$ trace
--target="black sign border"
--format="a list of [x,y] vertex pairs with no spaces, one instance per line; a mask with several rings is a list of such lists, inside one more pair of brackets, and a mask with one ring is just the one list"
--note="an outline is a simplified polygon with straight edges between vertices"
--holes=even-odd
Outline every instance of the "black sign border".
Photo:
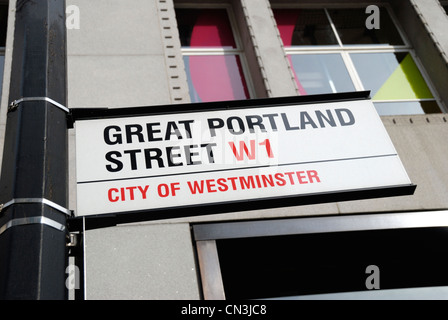
[[278,107],[290,105],[315,104],[317,103],[351,101],[369,99],[371,91],[357,91],[355,92],[348,92],[329,94],[294,96],[255,99],[235,100],[211,102],[189,103],[147,106],[127,107],[122,108],[118,107],[108,108],[109,107],[99,108],[70,108],[70,112],[67,116],[69,128],[74,128],[74,123],[78,120],[91,120],[98,119],[134,117],[138,116],[159,115],[217,111],[237,109],[245,109],[255,107]]
[[[374,188],[358,189],[330,192],[326,192],[298,195],[224,202],[152,209],[97,214],[72,217],[69,222],[70,229],[75,230],[101,228],[126,223],[160,220],[237,212],[325,203],[410,195],[414,194],[416,188],[415,184],[388,186]],[[278,106],[332,102],[352,101],[369,99],[370,91],[360,91],[329,94],[284,97],[272,98],[224,101],[205,103],[177,104],[119,108],[72,108],[68,117],[69,125],[72,129],[76,120],[86,120],[153,115],[159,115],[238,109],[244,109],[254,107],[273,107]],[[85,220],[85,227],[81,226]]]

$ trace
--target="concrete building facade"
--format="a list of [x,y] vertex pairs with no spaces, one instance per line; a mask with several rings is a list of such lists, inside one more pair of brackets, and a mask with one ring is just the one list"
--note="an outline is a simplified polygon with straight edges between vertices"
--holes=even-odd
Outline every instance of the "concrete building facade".
[[[365,64],[356,60],[362,54],[409,54],[427,87],[414,98],[398,98],[399,102],[414,102],[432,104],[428,109],[379,114],[411,180],[417,187],[414,195],[218,214],[86,228],[78,233],[82,249],[81,287],[76,295],[86,299],[195,299],[315,297],[374,297],[381,293],[385,298],[430,297],[448,297],[448,282],[446,277],[425,278],[438,265],[447,264],[441,242],[448,220],[448,115],[448,17],[444,9],[447,4],[436,0],[393,0],[361,3],[357,1],[257,0],[67,0],[67,24],[68,84],[68,108],[119,108],[191,103],[193,99],[189,71],[190,58],[205,55],[233,55],[239,58],[248,98],[269,98],[301,95],[306,88],[311,93],[312,80],[299,82],[300,70],[295,68],[306,55],[341,55],[353,85],[353,91],[370,90],[361,70]],[[228,15],[235,42],[235,48],[217,50],[186,45],[182,41],[181,14],[189,10],[223,9]],[[381,20],[380,28],[395,27],[403,44],[346,45],[336,17],[338,10],[357,9],[364,22],[372,15],[364,10],[370,5],[378,6],[381,19],[387,14],[389,20]],[[329,18],[331,30],[335,29],[340,47],[309,43],[304,46],[286,43],[277,11],[302,10],[304,18],[310,13]],[[5,47],[0,122],[0,130],[5,129],[12,51],[15,0],[9,3],[8,27]],[[75,129],[70,129],[70,209],[77,213]],[[392,279],[414,259],[425,262],[426,269],[415,263],[425,280],[395,283]],[[382,276],[380,290],[368,290],[366,268],[370,265],[378,266]],[[301,277],[295,278],[296,273],[308,274],[313,280],[314,288]],[[340,277],[333,272],[342,272],[350,285],[331,280]],[[322,268],[313,274],[313,260]],[[400,257],[400,252],[405,256],[395,265],[391,262]],[[433,250],[427,257],[424,248]],[[325,23],[313,25],[319,29]],[[434,271],[439,277],[442,271]]]

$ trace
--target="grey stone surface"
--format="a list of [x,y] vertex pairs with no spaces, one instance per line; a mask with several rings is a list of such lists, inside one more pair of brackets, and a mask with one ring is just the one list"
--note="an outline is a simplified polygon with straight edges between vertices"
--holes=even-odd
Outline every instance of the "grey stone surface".
[[166,104],[169,97],[169,91],[165,68],[164,57],[160,55],[112,56],[107,55],[102,56],[97,55],[93,56],[69,56],[68,61],[68,98],[70,107],[129,107],[162,104]]
[[131,55],[154,54],[163,54],[161,36],[159,28],[158,17],[155,1],[135,0],[122,1],[118,0],[98,0],[94,1],[82,0],[67,0],[67,6],[75,5],[79,8],[80,18],[80,29],[70,29],[67,31],[69,39],[68,44],[67,42],[69,55]]
[[[274,97],[296,95],[296,89],[292,74],[283,49],[281,40],[275,26],[275,22],[271,14],[269,3],[270,2],[266,0],[255,1],[241,0],[241,9],[247,24],[248,30],[246,34],[243,34],[243,41],[246,42],[245,47],[248,55],[253,57],[251,63],[257,62],[257,68],[261,70],[260,75],[263,79],[267,97]],[[253,48],[254,52],[250,52]]]
[[197,272],[194,259],[189,224],[160,225],[131,225],[92,230],[85,232],[86,299],[102,300],[129,299],[135,300],[184,299],[199,299],[199,292],[197,278]]

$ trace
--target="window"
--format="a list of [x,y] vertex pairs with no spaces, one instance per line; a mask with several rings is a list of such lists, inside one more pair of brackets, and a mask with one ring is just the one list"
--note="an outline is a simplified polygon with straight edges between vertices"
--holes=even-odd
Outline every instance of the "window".
[[378,288],[383,290],[416,287],[448,286],[448,278],[446,268],[448,267],[447,250],[435,245],[447,237],[447,228],[422,228],[414,229],[380,230],[356,232],[348,232],[269,237],[217,240],[217,247],[225,291],[227,299],[256,299],[286,297],[347,292],[366,291],[367,266],[378,266],[379,274]]
[[176,8],[176,14],[187,78],[192,102],[203,102],[245,99],[250,97],[248,84],[243,72],[242,50],[237,37],[235,36],[229,8]]
[[442,6],[445,11],[445,12],[448,16],[448,1],[444,0],[441,0],[440,2]]
[[372,24],[371,28],[366,26],[366,20],[371,16],[364,7],[359,8],[297,9],[273,8],[274,16],[289,60],[295,75],[300,94],[310,94],[331,93],[360,90],[370,90],[372,99],[380,115],[417,114],[441,112],[438,104],[416,61],[412,49],[403,37],[387,7],[379,7],[379,28]]
[[[448,211],[437,212],[387,213],[340,217],[322,217],[229,222],[193,225],[193,231],[197,245],[200,270],[205,299],[397,299],[438,299],[448,294],[448,250],[444,244],[448,236]],[[372,266],[376,269],[376,279],[372,280]]]

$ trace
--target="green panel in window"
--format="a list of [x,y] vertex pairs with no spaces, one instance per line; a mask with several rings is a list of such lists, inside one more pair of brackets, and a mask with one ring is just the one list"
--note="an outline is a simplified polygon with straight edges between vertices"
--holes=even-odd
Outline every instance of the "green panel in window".
[[371,95],[374,100],[388,100],[411,99],[433,99],[433,96],[410,54],[406,52],[400,52],[396,53],[363,53],[351,54],[352,60],[365,89],[371,91]]
[[378,91],[373,98],[375,100],[385,100],[408,99],[419,99],[434,98],[410,54],[407,54],[398,66]]

